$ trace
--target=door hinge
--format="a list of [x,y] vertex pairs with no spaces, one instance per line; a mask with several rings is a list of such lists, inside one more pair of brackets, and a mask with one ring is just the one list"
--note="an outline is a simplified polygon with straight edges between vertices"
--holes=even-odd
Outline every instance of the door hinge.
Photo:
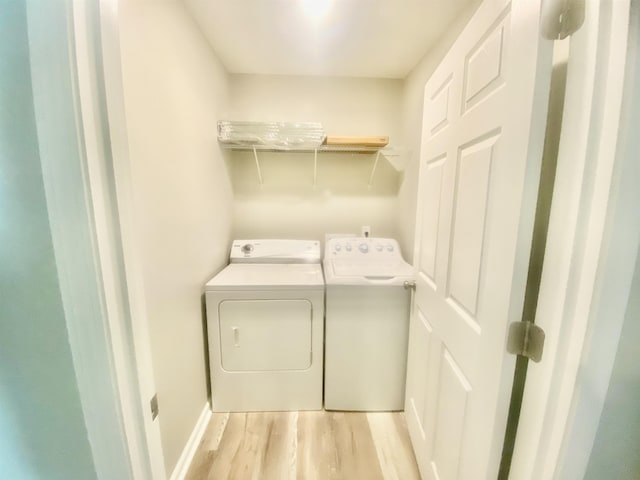
[[578,31],[584,22],[585,16],[585,0],[543,0],[542,4],[541,21],[540,29],[542,37],[549,40],[561,40]]
[[410,289],[415,291],[416,289],[416,282],[414,281],[404,281],[403,286],[405,290],[409,290]]
[[540,362],[543,351],[545,336],[543,329],[531,322],[523,321],[510,323],[507,344],[507,351],[512,354],[523,356],[535,362]]
[[150,406],[152,417],[152,421],[155,420],[159,413],[159,407],[158,403],[157,394],[154,394],[150,401]]

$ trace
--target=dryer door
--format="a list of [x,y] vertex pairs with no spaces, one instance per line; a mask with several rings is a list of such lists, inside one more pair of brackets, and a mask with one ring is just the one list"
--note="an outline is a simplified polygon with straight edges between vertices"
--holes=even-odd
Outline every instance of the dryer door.
[[264,371],[287,370],[305,370],[311,366],[312,324],[312,304],[306,299],[274,299],[272,300],[224,300],[219,305],[219,317],[221,364],[223,369],[229,371]]

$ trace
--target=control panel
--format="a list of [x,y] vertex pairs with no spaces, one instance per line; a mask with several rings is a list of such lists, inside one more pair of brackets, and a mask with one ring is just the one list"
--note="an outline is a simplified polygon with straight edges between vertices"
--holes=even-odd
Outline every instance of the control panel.
[[319,241],[299,240],[275,239],[253,239],[251,240],[237,240],[233,241],[230,253],[230,263],[320,263],[320,245]]
[[338,237],[328,240],[325,249],[325,258],[330,258],[335,259],[342,258],[352,260],[360,259],[372,261],[383,260],[401,259],[400,249],[396,240],[389,238],[365,237]]

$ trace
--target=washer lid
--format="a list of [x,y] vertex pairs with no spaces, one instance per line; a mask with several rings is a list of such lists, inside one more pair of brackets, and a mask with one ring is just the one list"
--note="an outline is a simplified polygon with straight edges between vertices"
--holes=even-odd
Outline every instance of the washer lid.
[[252,240],[234,240],[230,252],[230,263],[320,263],[320,242],[309,240],[269,239],[254,239]]
[[324,289],[324,281],[321,264],[255,264],[241,263],[239,264],[231,264],[225,268],[205,285],[205,291],[237,290],[318,289]]
[[362,262],[351,262],[344,260],[339,260],[329,261],[325,260],[324,265],[324,271],[327,285],[403,285],[405,281],[410,281],[414,279],[413,268],[411,265],[403,261],[385,263],[369,264]]

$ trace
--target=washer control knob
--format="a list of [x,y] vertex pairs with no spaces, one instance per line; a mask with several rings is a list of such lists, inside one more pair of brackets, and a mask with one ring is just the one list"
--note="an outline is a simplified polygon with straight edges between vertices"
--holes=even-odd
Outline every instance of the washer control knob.
[[383,250],[383,246],[379,244],[376,245],[376,250],[380,252]]
[[345,243],[345,250],[350,252],[352,249],[351,244],[347,243],[346,245]]
[[340,244],[336,244],[335,247],[335,251],[337,252],[341,251],[341,247],[342,248]]
[[388,250],[386,251],[392,252],[394,249],[393,245],[389,244],[388,244],[386,248]]
[[251,244],[245,244],[241,247],[241,251],[245,254],[249,254],[254,250],[254,246]]
[[364,243],[361,243],[358,247],[361,253],[367,253],[369,250],[368,244]]

